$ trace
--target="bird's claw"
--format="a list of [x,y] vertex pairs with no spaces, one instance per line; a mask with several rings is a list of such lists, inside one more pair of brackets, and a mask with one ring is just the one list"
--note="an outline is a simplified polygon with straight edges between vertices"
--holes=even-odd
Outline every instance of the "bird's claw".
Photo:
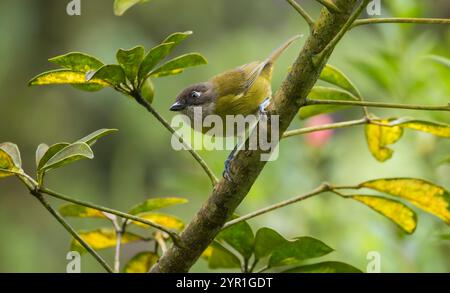
[[230,165],[231,160],[229,157],[225,162],[225,168],[222,175],[224,179],[225,179],[230,182],[233,182],[233,180],[231,176],[231,172]]

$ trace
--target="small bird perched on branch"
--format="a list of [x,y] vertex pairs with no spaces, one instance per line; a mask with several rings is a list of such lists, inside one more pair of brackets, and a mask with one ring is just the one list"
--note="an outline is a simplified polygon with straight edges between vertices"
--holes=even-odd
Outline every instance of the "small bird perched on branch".
[[[252,62],[216,75],[206,82],[197,83],[186,88],[178,95],[175,102],[170,108],[171,111],[177,111],[188,116],[192,123],[194,120],[194,110],[197,106],[201,108],[201,120],[205,119],[209,115],[218,115],[222,121],[222,125],[226,125],[226,116],[230,115],[234,116],[239,115],[246,116],[266,113],[264,111],[268,104],[272,95],[271,84],[272,75],[274,64],[280,55],[297,39],[301,37],[301,34],[291,38],[278,48],[272,52],[270,56],[262,62],[258,61]],[[230,179],[229,175],[228,164],[233,157],[237,148],[235,148],[226,161],[224,174],[225,178]],[[206,127],[202,127],[202,129],[194,129],[206,133],[210,128]],[[229,135],[229,131],[223,130],[223,136]],[[231,133],[234,137],[239,133]],[[190,125],[194,128],[194,122]]]

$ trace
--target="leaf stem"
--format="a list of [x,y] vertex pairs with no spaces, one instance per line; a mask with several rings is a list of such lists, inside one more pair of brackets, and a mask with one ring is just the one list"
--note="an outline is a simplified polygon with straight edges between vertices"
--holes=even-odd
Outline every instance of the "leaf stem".
[[175,245],[180,245],[179,238],[178,234],[160,225],[145,219],[139,217],[134,215],[129,214],[112,209],[101,206],[80,200],[72,198],[60,193],[50,190],[46,188],[40,188],[38,192],[41,192],[59,199],[94,209],[112,214],[131,220],[145,224],[162,231],[166,233],[170,236],[173,241]]
[[315,23],[313,19],[303,7],[298,3],[294,0],[286,0],[304,19],[307,23],[308,24],[311,31],[313,30]]
[[410,24],[450,24],[450,19],[432,18],[369,18],[367,19],[360,19],[355,21],[351,27],[351,29],[352,29],[359,26],[373,24],[399,23]]
[[315,0],[318,2],[322,5],[326,7],[330,12],[339,13],[341,13],[341,10],[333,3],[327,0]]
[[286,131],[282,136],[282,138],[286,138],[290,137],[304,134],[314,132],[325,130],[342,128],[359,125],[363,125],[367,123],[368,123],[369,119],[367,118],[362,118],[362,119],[347,121],[343,122],[333,123],[316,126],[297,129],[296,130]]
[[219,182],[217,178],[202,157],[184,141],[184,140],[170,125],[148,102],[143,99],[139,93],[134,93],[133,96],[139,104],[143,106],[149,112],[168,130],[179,139],[179,140],[183,145],[200,165],[207,174],[210,179],[213,187]]
[[256,211],[230,221],[226,223],[223,227],[223,230],[231,226],[236,224],[253,218],[270,212],[292,204],[299,202],[319,194],[330,190],[330,186],[324,182],[317,188],[310,192],[281,202],[262,209]]
[[412,105],[392,103],[373,102],[363,101],[358,101],[336,100],[324,100],[306,99],[306,105],[339,105],[360,106],[386,108],[404,109],[417,110],[442,111],[450,111],[450,103],[446,105],[439,106],[421,105]]
[[45,199],[41,193],[37,191],[32,190],[31,192],[50,213],[72,236],[75,239],[94,257],[107,272],[111,273],[115,272],[113,270],[101,256],[85,241],[82,238],[71,226]]

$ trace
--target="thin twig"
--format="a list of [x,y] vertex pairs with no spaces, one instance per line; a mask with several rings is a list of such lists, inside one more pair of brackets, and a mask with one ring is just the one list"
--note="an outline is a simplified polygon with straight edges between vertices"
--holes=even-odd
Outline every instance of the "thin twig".
[[46,188],[40,188],[39,191],[46,194],[65,201],[71,202],[76,204],[94,209],[112,214],[131,220],[145,224],[162,231],[166,233],[170,236],[173,241],[175,245],[180,245],[179,238],[178,234],[160,225],[145,219],[139,217],[134,215],[129,214],[112,209],[101,206],[80,200],[72,198],[60,193],[50,190]]
[[337,13],[341,13],[341,10],[333,3],[327,0],[315,0],[324,6],[331,12]]
[[330,190],[329,184],[322,184],[322,185],[310,192],[281,202],[259,210],[238,218],[230,221],[226,223],[222,228],[225,229],[240,222],[245,221],[258,216],[289,205],[302,201],[311,197]]
[[339,100],[323,100],[307,99],[306,105],[341,105],[358,106],[362,106],[384,108],[406,109],[413,110],[418,110],[441,111],[450,111],[450,103],[446,105],[438,106],[423,105],[405,104],[389,103],[375,102],[361,101]]
[[372,24],[385,24],[390,23],[417,24],[450,24],[450,19],[432,18],[370,18],[368,19],[360,19],[355,21],[351,27],[351,29],[360,26]]
[[101,256],[85,241],[82,238],[70,225],[56,210],[51,207],[51,206],[45,199],[40,192],[32,191],[32,193],[40,202],[53,216],[72,236],[75,239],[94,257],[107,272],[111,273],[115,272],[113,270]]
[[332,52],[335,47],[344,36],[351,26],[359,16],[363,10],[367,5],[369,0],[363,0],[343,26],[338,33],[326,46],[320,53],[313,57],[314,64],[319,65],[320,65],[325,58]]
[[[161,247],[162,254],[163,252],[164,254],[167,250],[167,246],[164,238],[161,232],[156,232],[154,236],[154,238],[159,247]],[[156,251],[155,253],[157,253]]]
[[207,174],[210,179],[213,187],[219,182],[217,178],[204,160],[191,146],[187,144],[184,140],[170,125],[149,103],[142,98],[140,94],[135,94],[133,95],[137,102],[145,108],[168,130],[177,137],[177,138],[189,152],[200,165]]
[[124,220],[121,226],[117,221],[118,220],[117,218],[113,220],[113,224],[115,229],[116,237],[116,244],[114,260],[114,271],[117,273],[121,272],[120,271],[120,263],[121,245],[123,234],[125,233],[126,225],[127,220]]
[[314,132],[325,130],[342,128],[347,127],[366,124],[369,120],[367,118],[364,118],[356,120],[342,122],[327,124],[316,126],[297,129],[296,130],[286,131],[282,136],[282,138],[286,138],[290,137],[304,134]]
[[294,0],[287,0],[288,3],[302,16],[309,26],[311,31],[313,30],[315,23],[313,19],[303,7],[298,3]]

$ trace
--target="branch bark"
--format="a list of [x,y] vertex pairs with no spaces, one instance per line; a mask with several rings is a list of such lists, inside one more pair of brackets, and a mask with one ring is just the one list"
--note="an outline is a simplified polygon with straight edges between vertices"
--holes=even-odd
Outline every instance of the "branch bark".
[[[155,273],[162,272],[172,273],[179,272],[187,272],[217,235],[225,223],[245,197],[267,162],[260,161],[261,149],[255,150],[240,150],[230,163],[230,170],[234,181],[221,180],[215,187],[211,195],[180,236],[182,246],[173,246],[161,257],[159,261],[150,271]],[[300,107],[304,105],[308,94],[318,79],[321,71],[327,61],[328,55],[317,64],[312,61],[313,57],[323,51],[326,47],[339,33],[349,19],[352,12],[358,5],[358,0],[336,0],[336,4],[343,12],[339,14],[332,14],[327,9],[323,9],[313,31],[299,55],[290,72],[273,98],[271,103],[267,110],[269,119],[271,115],[280,115],[279,134],[284,133],[296,115]],[[269,136],[272,129],[268,128]]]

